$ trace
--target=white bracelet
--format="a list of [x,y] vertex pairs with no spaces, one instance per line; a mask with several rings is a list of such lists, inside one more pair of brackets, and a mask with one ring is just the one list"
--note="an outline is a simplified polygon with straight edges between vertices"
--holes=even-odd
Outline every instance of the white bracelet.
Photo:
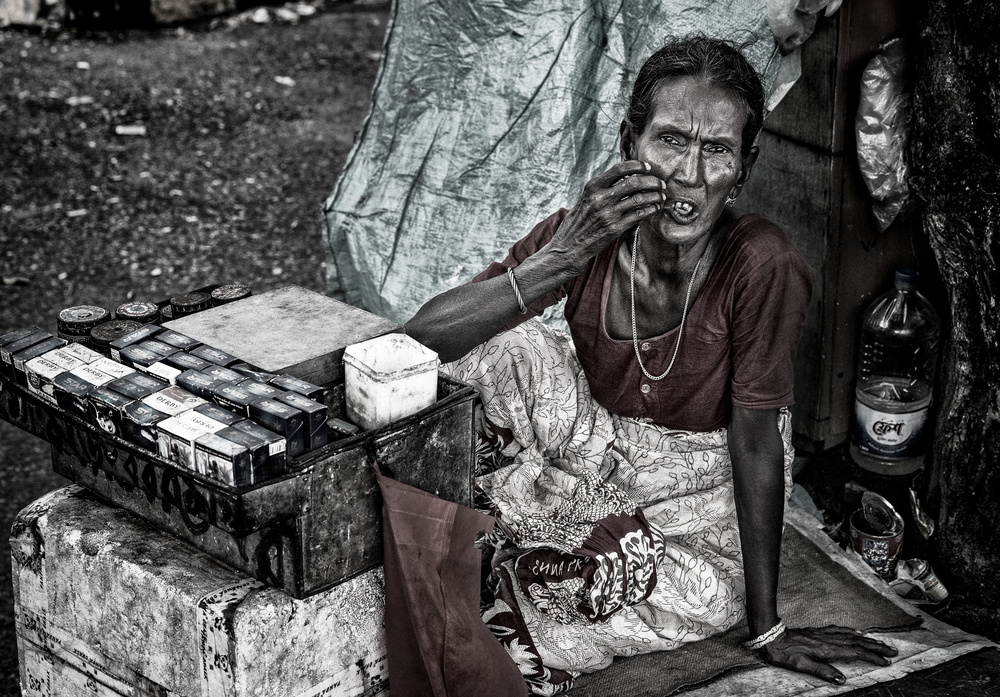
[[507,268],[507,273],[510,283],[515,295],[521,314],[527,314],[528,310],[524,303],[515,278],[513,268]]
[[787,626],[780,619],[776,625],[763,634],[755,638],[744,643],[744,647],[752,650],[756,650],[760,649],[776,640],[779,636],[785,632]]

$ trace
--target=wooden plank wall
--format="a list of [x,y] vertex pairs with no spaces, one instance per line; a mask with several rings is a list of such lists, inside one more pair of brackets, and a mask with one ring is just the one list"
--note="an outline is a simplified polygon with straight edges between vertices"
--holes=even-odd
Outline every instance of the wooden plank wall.
[[888,0],[871,4],[848,0],[833,17],[819,19],[815,33],[802,48],[802,77],[766,121],[758,142],[762,153],[740,201],[745,210],[759,212],[783,227],[815,272],[816,284],[797,355],[794,418],[797,446],[808,451],[821,452],[847,441],[853,416],[854,384],[861,316],[872,299],[891,287],[895,268],[917,264],[910,244],[915,225],[899,219],[883,234],[878,231],[857,162],[854,129],[861,74],[882,40],[904,33],[904,10],[902,0]]

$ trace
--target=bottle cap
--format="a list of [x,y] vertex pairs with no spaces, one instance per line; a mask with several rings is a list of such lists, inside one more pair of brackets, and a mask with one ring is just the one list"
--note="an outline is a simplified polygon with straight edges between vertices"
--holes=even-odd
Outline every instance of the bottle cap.
[[248,297],[252,294],[249,286],[241,284],[222,285],[215,289],[211,292],[211,296],[214,306],[218,306]]
[[919,275],[919,272],[913,269],[905,268],[903,269],[898,269],[895,274],[895,287],[901,290],[917,288],[917,279]]
[[57,325],[60,333],[83,336],[87,335],[94,326],[109,319],[111,314],[104,307],[85,305],[65,308],[58,315]]
[[207,293],[196,291],[171,298],[170,302],[173,318],[177,318],[204,310],[211,307],[211,296]]
[[158,321],[160,313],[158,306],[152,302],[140,301],[130,302],[119,305],[115,312],[116,319],[125,320],[129,320],[141,323],[154,323]]

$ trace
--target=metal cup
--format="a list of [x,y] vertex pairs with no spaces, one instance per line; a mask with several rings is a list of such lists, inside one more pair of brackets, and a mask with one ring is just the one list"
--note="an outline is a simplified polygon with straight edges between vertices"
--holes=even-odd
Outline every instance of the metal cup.
[[850,516],[850,537],[852,549],[884,580],[889,581],[894,578],[902,546],[904,527],[902,520],[897,520],[891,529],[885,532],[877,531],[866,517],[864,509],[859,509]]

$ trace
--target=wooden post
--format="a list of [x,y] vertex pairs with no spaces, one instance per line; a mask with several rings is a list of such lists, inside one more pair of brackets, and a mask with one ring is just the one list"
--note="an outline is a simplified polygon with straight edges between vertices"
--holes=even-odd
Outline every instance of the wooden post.
[[945,341],[939,377],[939,409],[933,446],[931,504],[937,508],[936,565],[950,588],[972,603],[1000,608],[1000,426],[1000,274],[996,265],[1000,257],[1000,87],[1000,8],[997,4],[968,0],[927,0],[923,7],[919,33],[911,49],[915,79],[911,147],[911,185],[920,202],[922,220],[947,290],[951,329]]

